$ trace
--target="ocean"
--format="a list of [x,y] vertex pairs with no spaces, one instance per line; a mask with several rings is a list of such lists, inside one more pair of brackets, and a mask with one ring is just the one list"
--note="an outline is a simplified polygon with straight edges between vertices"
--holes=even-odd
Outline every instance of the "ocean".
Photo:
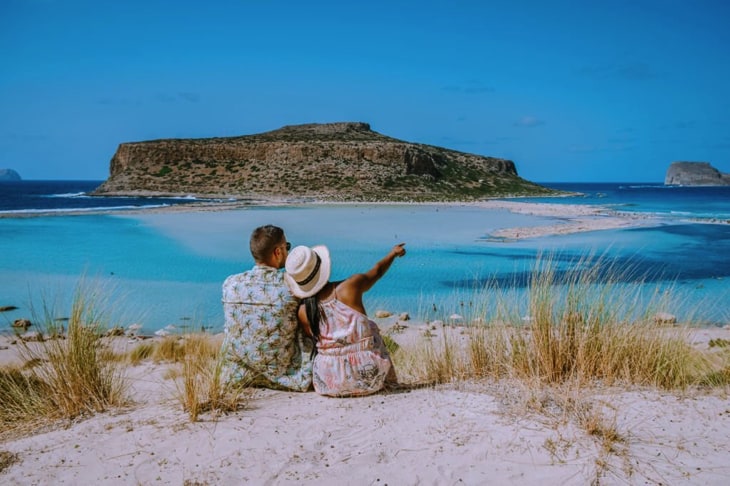
[[50,212],[79,213],[102,210],[117,210],[164,207],[196,201],[194,197],[164,198],[134,197],[95,197],[88,194],[101,185],[103,181],[50,181],[30,180],[28,181],[0,181],[0,214],[15,214],[19,216]]
[[578,196],[566,198],[521,198],[525,201],[597,205],[606,206],[618,211],[636,212],[673,219],[684,219],[693,218],[703,222],[730,222],[730,186],[695,187],[675,186],[666,186],[660,183],[549,183],[543,185],[567,192],[578,192]]
[[221,330],[223,321],[219,287],[227,276],[250,268],[253,262],[248,251],[248,236],[255,226],[270,223],[284,227],[291,244],[327,244],[333,256],[333,280],[366,270],[395,244],[404,241],[408,252],[365,296],[366,309],[407,312],[417,319],[444,319],[454,313],[465,315],[496,312],[494,285],[513,293],[521,314],[529,313],[524,292],[536,263],[550,261],[559,274],[593,258],[612,268],[610,285],[631,288],[639,302],[653,303],[657,295],[664,296],[660,309],[705,325],[724,325],[730,321],[730,187],[692,188],[630,183],[549,183],[544,185],[580,194],[562,198],[518,199],[537,202],[602,205],[656,219],[655,225],[627,229],[598,231],[503,242],[488,236],[500,228],[532,226],[552,222],[553,218],[512,213],[468,205],[317,205],[272,207],[250,206],[226,211],[164,212],[134,210],[192,203],[192,198],[101,198],[86,195],[103,181],[25,181],[0,183],[0,306],[14,306],[18,309],[0,313],[0,331],[8,332],[14,319],[66,318],[75,292],[99,294],[97,305],[109,319],[108,325],[142,324],[148,333],[164,327]]

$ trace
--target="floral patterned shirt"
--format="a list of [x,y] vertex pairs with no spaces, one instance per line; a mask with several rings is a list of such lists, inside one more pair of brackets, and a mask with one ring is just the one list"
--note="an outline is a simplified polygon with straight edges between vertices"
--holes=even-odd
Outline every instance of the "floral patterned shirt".
[[256,265],[252,270],[227,277],[222,287],[224,314],[225,318],[223,351],[225,356],[224,379],[231,381],[238,381],[244,384],[299,391],[308,391],[312,381],[311,343],[306,341],[296,318],[297,301],[291,294],[284,280],[283,272],[265,265]]

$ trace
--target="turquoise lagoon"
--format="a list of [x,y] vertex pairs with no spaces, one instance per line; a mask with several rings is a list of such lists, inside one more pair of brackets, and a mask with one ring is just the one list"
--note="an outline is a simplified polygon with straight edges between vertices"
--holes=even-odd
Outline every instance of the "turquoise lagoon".
[[515,214],[468,205],[315,205],[308,206],[252,207],[225,211],[135,212],[0,219],[0,306],[14,305],[19,309],[0,314],[0,329],[8,330],[14,318],[39,316],[45,304],[56,318],[68,316],[69,304],[77,288],[100,288],[111,324],[125,326],[138,321],[148,333],[171,324],[179,328],[220,330],[223,326],[219,287],[227,276],[252,267],[247,238],[254,227],[267,223],[283,226],[292,245],[327,244],[333,256],[333,280],[366,270],[395,244],[406,241],[408,254],[395,262],[384,278],[366,295],[365,304],[370,312],[381,308],[423,319],[444,319],[455,312],[470,317],[494,311],[491,285],[510,290],[520,313],[528,313],[524,291],[537,258],[551,261],[559,272],[573,268],[589,255],[603,260],[621,278],[614,284],[636,289],[637,298],[648,302],[656,293],[667,297],[664,310],[711,325],[722,325],[730,321],[730,225],[701,223],[676,218],[673,212],[654,226],[630,229],[592,232],[519,241],[502,241],[489,238],[499,228],[531,226],[550,222],[550,218]]

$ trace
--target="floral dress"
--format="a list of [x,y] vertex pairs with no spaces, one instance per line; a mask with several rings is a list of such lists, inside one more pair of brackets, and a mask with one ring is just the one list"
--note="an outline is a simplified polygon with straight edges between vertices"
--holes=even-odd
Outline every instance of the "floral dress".
[[385,383],[396,381],[395,370],[376,323],[363,314],[353,309],[337,299],[335,294],[334,298],[320,302],[322,317],[320,324],[320,338],[317,345],[318,353],[315,357],[313,368],[313,383],[316,392],[323,395],[338,396],[351,396],[372,394],[382,389]]
[[256,265],[253,269],[227,278],[222,287],[224,314],[225,318],[223,351],[225,359],[223,371],[224,379],[250,385],[300,391],[308,391],[312,380],[311,344],[303,339],[303,335],[296,319],[297,300],[292,296],[285,282],[281,271],[265,265]]

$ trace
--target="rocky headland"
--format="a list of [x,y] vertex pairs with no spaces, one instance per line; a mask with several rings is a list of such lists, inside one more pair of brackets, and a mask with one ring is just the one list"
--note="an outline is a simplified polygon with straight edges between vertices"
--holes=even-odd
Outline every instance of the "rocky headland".
[[665,185],[702,186],[723,186],[730,185],[730,173],[722,173],[708,162],[698,162],[678,161],[671,164],[665,176]]
[[0,181],[18,181],[22,180],[21,176],[13,169],[0,169]]
[[500,196],[549,194],[555,192],[519,177],[513,161],[465,153],[429,145],[406,142],[372,131],[368,123],[345,122],[286,126],[274,131],[238,137],[194,139],[167,139],[120,144],[110,163],[110,176],[93,195],[139,195],[154,196],[187,195],[241,199],[286,199],[348,201],[468,201]]

